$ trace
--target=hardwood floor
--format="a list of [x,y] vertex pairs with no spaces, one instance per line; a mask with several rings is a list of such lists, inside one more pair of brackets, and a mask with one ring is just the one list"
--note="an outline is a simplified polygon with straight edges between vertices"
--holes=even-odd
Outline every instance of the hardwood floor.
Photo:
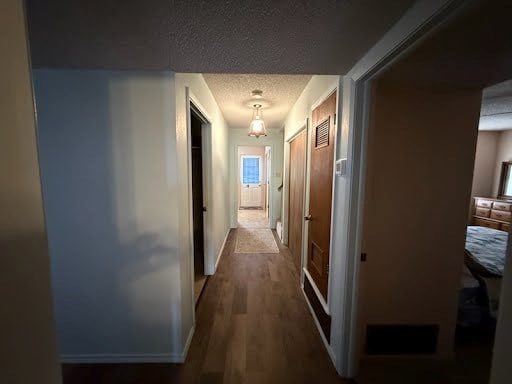
[[[109,384],[113,383],[138,384],[191,383],[195,384],[224,383],[264,384],[281,383],[301,384],[310,383],[350,383],[338,377],[322,343],[299,286],[299,277],[290,252],[276,240],[280,248],[280,254],[234,254],[236,230],[231,231],[217,273],[209,279],[197,307],[196,329],[186,362],[182,364],[113,364],[63,365],[64,384]],[[432,384],[436,383],[463,384],[482,384],[488,382],[492,347],[485,347],[479,345],[463,345],[457,349],[454,360],[440,363],[429,359],[366,359],[362,361],[357,384]]]
[[228,238],[225,249],[216,274],[210,278],[197,307],[195,333],[185,364],[147,364],[63,365],[64,384],[103,383],[244,383],[345,383],[338,376],[323,345],[299,286],[299,277],[290,252],[276,239],[280,248],[280,254],[234,254],[236,230],[232,230]]

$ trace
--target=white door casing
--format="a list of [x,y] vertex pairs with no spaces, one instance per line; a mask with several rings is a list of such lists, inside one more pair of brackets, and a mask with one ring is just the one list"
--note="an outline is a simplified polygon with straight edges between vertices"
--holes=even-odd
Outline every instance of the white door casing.
[[[262,157],[255,155],[242,155],[240,158],[240,207],[247,208],[258,208],[263,207],[262,195]],[[255,180],[254,178],[248,180],[247,175],[244,176],[244,161],[248,161],[250,160],[257,160],[258,176]]]

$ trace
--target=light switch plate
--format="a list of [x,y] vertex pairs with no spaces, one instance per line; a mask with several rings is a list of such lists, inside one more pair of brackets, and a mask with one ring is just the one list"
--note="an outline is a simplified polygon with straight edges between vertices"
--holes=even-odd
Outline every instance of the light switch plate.
[[347,170],[347,160],[348,159],[344,158],[336,161],[335,166],[335,170],[336,176],[346,176]]

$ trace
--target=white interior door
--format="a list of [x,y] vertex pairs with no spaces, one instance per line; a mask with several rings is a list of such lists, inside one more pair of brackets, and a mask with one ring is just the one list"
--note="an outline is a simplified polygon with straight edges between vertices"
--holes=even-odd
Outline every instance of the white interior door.
[[241,192],[241,207],[253,208],[256,207],[261,207],[262,199],[262,189],[261,185],[243,185]]
[[240,171],[241,169],[240,182],[240,207],[249,208],[258,208],[262,207],[262,200],[263,196],[262,191],[262,156],[244,155],[241,158]]

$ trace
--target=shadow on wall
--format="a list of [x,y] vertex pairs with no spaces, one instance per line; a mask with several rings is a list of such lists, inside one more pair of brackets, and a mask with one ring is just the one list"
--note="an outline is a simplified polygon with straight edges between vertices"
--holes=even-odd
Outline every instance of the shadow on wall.
[[173,190],[174,172],[168,162],[166,142],[171,119],[165,100],[171,102],[170,88],[165,81],[169,73],[87,71],[36,70],[34,74],[38,121],[38,137],[45,210],[47,223],[60,354],[68,358],[93,356],[118,356],[139,357],[151,355],[167,356],[181,350],[179,261],[175,235],[177,223],[173,222]]

